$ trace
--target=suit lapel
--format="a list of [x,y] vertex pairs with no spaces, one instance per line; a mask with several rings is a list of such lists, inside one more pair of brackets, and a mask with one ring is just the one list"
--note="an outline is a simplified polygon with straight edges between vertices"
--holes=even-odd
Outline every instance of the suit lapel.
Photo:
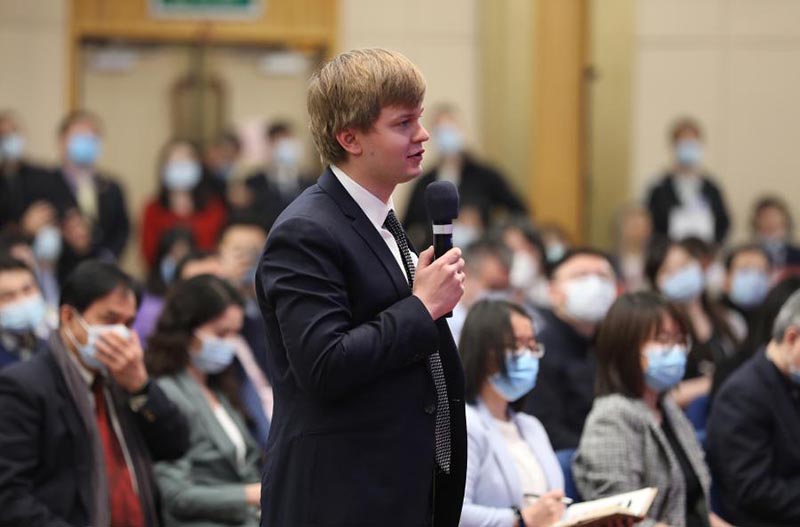
[[520,479],[510,451],[506,448],[506,442],[488,409],[483,403],[479,401],[477,407],[482,421],[489,431],[489,444],[500,471],[506,483],[509,498],[515,503],[522,494],[522,489]]
[[[797,412],[786,393],[785,380],[766,356],[763,350],[758,352],[756,368],[759,376],[769,392],[771,401],[776,406],[773,410],[775,415],[792,415]],[[784,426],[789,428],[787,431],[789,437],[800,438],[800,421],[793,419],[782,419],[778,421],[780,427]]]
[[398,294],[404,296],[410,293],[408,281],[388,247],[373,225],[363,211],[338,180],[328,166],[319,179],[318,185],[333,198],[345,215],[352,220],[352,227],[363,240],[378,259],[389,276]]
[[206,430],[208,436],[213,444],[235,471],[238,475],[239,469],[236,459],[235,447],[225,432],[215,415],[205,396],[195,381],[185,374],[176,377],[177,381],[189,400],[196,403],[195,409],[196,409],[202,425]]

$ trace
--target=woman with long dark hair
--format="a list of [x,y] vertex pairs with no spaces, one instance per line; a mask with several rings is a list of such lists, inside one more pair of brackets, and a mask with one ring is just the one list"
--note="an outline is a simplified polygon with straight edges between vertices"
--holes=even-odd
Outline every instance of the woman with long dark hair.
[[615,301],[599,328],[595,350],[597,359],[596,399],[586,422],[573,464],[575,483],[582,497],[589,500],[650,487],[659,489],[646,518],[638,526],[703,527],[728,525],[710,512],[709,497],[710,476],[704,461],[704,455],[691,424],[672,397],[672,389],[683,378],[690,337],[690,326],[681,310],[654,292],[625,293]]
[[231,365],[235,356],[244,315],[242,301],[235,289],[222,279],[211,275],[201,275],[176,283],[169,292],[155,331],[149,341],[146,359],[148,369],[164,391],[186,416],[190,424],[190,449],[179,461],[156,464],[155,472],[163,495],[165,526],[190,526],[220,524],[256,527],[259,522],[260,486],[260,449],[248,432],[237,395],[237,382]]
[[467,479],[464,505],[460,522],[460,527],[508,527],[529,526],[546,527],[560,520],[564,507],[562,503],[564,480],[559,464],[543,426],[535,417],[513,411],[520,406],[524,397],[535,385],[539,361],[544,353],[544,347],[535,340],[531,318],[521,306],[501,300],[484,300],[475,304],[467,315],[461,335],[459,350],[464,365],[468,443]]

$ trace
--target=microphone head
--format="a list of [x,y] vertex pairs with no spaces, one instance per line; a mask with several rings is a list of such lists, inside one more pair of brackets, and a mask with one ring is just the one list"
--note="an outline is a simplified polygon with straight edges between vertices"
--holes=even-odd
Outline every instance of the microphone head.
[[457,188],[451,181],[434,181],[427,186],[425,190],[425,203],[428,215],[434,224],[448,224],[452,223],[454,219],[458,217],[459,209],[459,197]]

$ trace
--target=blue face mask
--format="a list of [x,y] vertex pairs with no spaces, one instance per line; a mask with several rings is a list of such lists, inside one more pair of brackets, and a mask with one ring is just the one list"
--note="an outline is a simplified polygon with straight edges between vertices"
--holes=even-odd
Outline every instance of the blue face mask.
[[686,360],[686,347],[682,345],[662,346],[664,345],[650,345],[645,350],[648,361],[648,365],[644,375],[645,384],[656,392],[661,393],[670,389],[679,383],[683,378],[685,372]]
[[96,351],[95,346],[102,334],[109,332],[115,332],[124,339],[129,339],[131,335],[129,328],[122,324],[111,324],[105,325],[97,324],[89,325],[80,314],[76,313],[79,322],[87,333],[87,341],[84,345],[80,343],[69,328],[67,328],[67,335],[79,353],[82,361],[86,366],[101,373],[106,374],[107,370],[106,366],[96,358]]
[[435,132],[435,140],[438,150],[441,154],[448,155],[460,153],[463,149],[464,143],[464,139],[462,134],[456,127],[449,125],[440,125]]
[[162,280],[167,285],[171,284],[174,279],[177,265],[173,259],[169,258],[163,258],[159,265],[159,269]]
[[20,134],[14,133],[3,137],[0,141],[0,158],[13,161],[20,159],[23,155],[25,143],[24,139]]
[[232,340],[209,336],[197,336],[201,343],[201,347],[198,353],[191,354],[191,360],[194,367],[203,372],[209,374],[216,374],[221,372],[231,364],[235,355],[236,345]]
[[200,182],[202,174],[201,168],[199,164],[193,161],[174,161],[166,164],[163,170],[163,180],[166,187],[170,190],[191,190]]
[[32,249],[37,260],[49,262],[56,262],[60,256],[62,249],[62,236],[59,228],[51,225],[47,225],[39,229],[35,237],[32,245]]
[[688,167],[696,167],[702,162],[703,154],[702,145],[697,141],[693,139],[683,139],[678,142],[675,149],[677,161],[682,165]]
[[99,156],[100,152],[100,140],[93,134],[82,133],[76,134],[70,137],[67,144],[67,152],[69,159],[77,165],[86,166],[90,166],[94,164]]
[[757,269],[743,269],[738,271],[734,274],[729,295],[731,301],[735,304],[743,308],[747,309],[755,307],[762,303],[769,290],[769,278],[768,274]]
[[489,380],[492,386],[506,401],[511,402],[518,400],[530,391],[535,387],[539,366],[539,359],[533,356],[529,349],[525,351],[515,358],[511,353],[507,353],[505,361],[506,371],[506,376],[499,372],[491,376]]
[[702,269],[698,263],[692,263],[674,273],[663,281],[660,288],[663,295],[669,300],[682,303],[690,301],[696,298],[702,293],[704,286],[704,275]]
[[7,305],[0,310],[0,327],[11,332],[31,332],[41,325],[45,317],[46,311],[46,305],[40,293]]

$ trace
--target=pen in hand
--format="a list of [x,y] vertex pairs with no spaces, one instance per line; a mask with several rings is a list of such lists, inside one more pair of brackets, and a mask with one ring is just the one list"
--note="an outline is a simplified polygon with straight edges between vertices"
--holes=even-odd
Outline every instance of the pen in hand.
[[[542,497],[540,494],[532,493],[524,493],[524,497],[527,498],[534,498],[539,499]],[[561,503],[565,504],[566,505],[570,505],[572,504],[574,500],[568,497],[564,497],[560,499]]]

